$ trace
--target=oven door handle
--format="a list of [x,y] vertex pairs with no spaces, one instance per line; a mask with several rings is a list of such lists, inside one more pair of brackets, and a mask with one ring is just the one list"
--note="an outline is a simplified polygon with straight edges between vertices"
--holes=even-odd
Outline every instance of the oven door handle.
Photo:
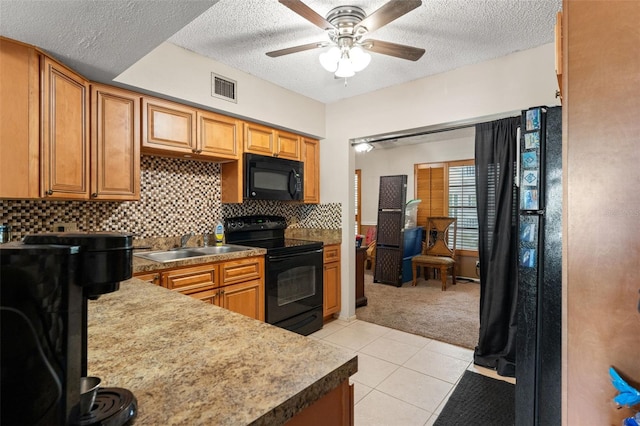
[[267,257],[270,262],[274,262],[283,261],[294,257],[310,255],[311,254],[322,254],[323,250],[322,248],[312,251],[307,251],[298,253],[278,255],[268,255]]

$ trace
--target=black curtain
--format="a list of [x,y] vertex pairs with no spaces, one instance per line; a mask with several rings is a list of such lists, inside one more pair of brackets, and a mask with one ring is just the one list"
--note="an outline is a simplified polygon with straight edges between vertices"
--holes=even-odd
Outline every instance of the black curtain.
[[520,124],[520,117],[514,117],[476,125],[475,150],[476,186],[478,212],[480,277],[481,282],[480,303],[480,321],[479,340],[474,353],[474,364],[497,370],[499,375],[515,377],[517,280],[517,220],[518,195],[514,185],[517,150],[517,129]]

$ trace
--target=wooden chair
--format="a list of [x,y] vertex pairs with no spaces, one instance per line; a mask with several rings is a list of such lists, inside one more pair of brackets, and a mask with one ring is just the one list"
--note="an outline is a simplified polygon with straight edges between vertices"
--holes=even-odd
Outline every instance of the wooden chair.
[[[433,268],[440,271],[442,283],[442,291],[446,291],[447,272],[451,269],[452,283],[456,285],[455,270],[455,252],[457,233],[457,219],[452,217],[430,217],[427,222],[426,233],[426,244],[423,245],[423,253],[412,258],[413,280],[411,285],[416,286],[417,282],[417,275],[419,266],[423,268],[423,274],[426,279],[425,268]],[[449,237],[451,230],[453,233],[452,246],[449,245]]]
[[367,231],[365,239],[365,243],[367,246],[365,264],[366,269],[371,269],[375,270],[375,262],[376,246],[377,226],[372,226],[367,229]]

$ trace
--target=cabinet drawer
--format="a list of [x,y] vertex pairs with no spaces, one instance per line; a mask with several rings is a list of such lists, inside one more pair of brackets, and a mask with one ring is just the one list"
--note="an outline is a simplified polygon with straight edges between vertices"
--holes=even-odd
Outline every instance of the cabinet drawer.
[[220,267],[220,285],[225,286],[231,284],[257,279],[261,279],[263,275],[264,263],[264,258],[251,258],[246,260],[224,262]]
[[216,275],[216,271],[217,267],[213,265],[204,265],[187,268],[166,272],[162,274],[162,286],[172,290],[177,290],[183,293],[188,294],[198,291],[214,288],[218,286]]
[[324,254],[323,261],[325,263],[337,261],[341,260],[340,259],[340,245],[336,244],[337,245],[332,245],[324,246],[324,251],[323,249]]

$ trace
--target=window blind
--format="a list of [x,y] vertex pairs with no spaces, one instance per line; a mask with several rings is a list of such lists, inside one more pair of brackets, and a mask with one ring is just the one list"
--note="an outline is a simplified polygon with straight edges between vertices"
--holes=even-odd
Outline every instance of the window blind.
[[[449,166],[449,216],[457,217],[457,235],[456,250],[478,250],[478,228],[475,173],[475,165],[463,165],[461,166]],[[453,233],[449,236],[451,244],[453,241]]]

